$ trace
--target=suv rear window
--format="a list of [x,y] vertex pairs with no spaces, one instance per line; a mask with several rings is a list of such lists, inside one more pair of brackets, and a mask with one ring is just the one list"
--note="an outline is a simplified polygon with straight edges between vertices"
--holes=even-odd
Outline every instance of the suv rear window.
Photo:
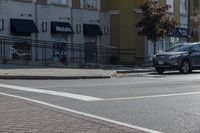
[[189,50],[192,45],[186,44],[178,44],[180,45],[176,45],[172,47],[165,51],[170,52],[182,52],[189,51]]

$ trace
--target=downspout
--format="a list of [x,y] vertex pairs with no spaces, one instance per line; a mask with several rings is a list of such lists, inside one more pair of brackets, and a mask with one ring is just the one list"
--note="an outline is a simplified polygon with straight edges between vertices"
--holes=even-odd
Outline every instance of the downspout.
[[[73,12],[72,11],[73,11],[73,4],[71,3],[71,5],[69,5],[69,8],[70,8],[70,19],[71,19],[71,24],[73,28]],[[73,43],[73,34],[71,34],[71,45]],[[73,0],[71,2],[73,2]],[[69,3],[68,3],[69,4]]]
[[191,13],[190,15],[191,11],[191,0],[188,0],[188,29],[187,33],[188,31],[187,42],[190,42],[190,37],[191,39],[190,32],[190,23]]
[[[35,3],[35,22],[38,29],[38,9],[37,0]],[[36,44],[35,49],[35,60],[38,60],[38,46],[37,45],[39,44]],[[35,40],[38,40],[38,34],[40,33],[36,33],[35,36]]]
[[[37,9],[38,5],[37,7],[37,2],[35,2],[35,21],[37,28],[38,26],[38,13]],[[36,33],[35,36],[35,40],[38,40],[38,33]]]
[[[70,11],[70,15],[71,23],[72,29],[74,27],[73,14],[73,2],[72,4],[73,0],[71,0],[71,5],[69,5]],[[67,46],[67,52],[68,50],[69,49],[73,49],[70,47],[73,47],[72,44],[73,46],[74,34],[69,35],[71,36],[70,45]],[[71,60],[72,52],[71,50],[68,52],[66,53],[68,53],[67,62],[65,63],[70,64],[71,64]]]

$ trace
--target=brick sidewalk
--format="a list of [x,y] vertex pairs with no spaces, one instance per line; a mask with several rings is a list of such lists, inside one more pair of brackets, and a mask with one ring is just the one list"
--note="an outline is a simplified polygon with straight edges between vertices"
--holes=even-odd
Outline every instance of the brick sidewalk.
[[144,133],[144,132],[132,129],[114,124],[95,119],[80,115],[55,109],[34,103],[14,98],[3,96],[0,95],[0,133]]

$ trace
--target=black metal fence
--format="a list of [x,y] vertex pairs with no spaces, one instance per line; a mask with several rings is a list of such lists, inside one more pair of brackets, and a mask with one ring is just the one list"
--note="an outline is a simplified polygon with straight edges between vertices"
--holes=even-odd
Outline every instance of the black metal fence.
[[49,41],[35,40],[19,38],[11,37],[0,36],[0,57],[1,61],[5,62],[12,61],[17,61],[19,60],[28,62],[29,61],[41,62],[48,63],[53,63],[60,62],[67,65],[70,64],[112,64],[116,65],[121,63],[122,62],[121,57],[125,57],[129,58],[130,57],[134,57],[135,51],[136,50],[124,49],[120,49],[112,47],[106,46],[97,46],[93,43],[81,44],[68,43],[58,42]]

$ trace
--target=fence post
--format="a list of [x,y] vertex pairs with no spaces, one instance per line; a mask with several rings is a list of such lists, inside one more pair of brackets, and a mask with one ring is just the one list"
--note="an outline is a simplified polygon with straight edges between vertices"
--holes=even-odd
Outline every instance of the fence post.
[[6,43],[5,45],[6,42],[4,37],[3,39],[3,43],[4,41],[3,46],[3,63],[6,63],[5,58],[5,50],[6,52],[5,47]]
[[38,59],[38,43],[40,42],[36,41],[35,46],[35,61],[39,60]]
[[1,44],[0,42],[1,47],[0,45],[1,51],[1,60],[3,55],[2,51],[3,53],[2,49],[3,41],[3,37],[1,37]]
[[47,57],[46,52],[46,44],[44,42],[44,46],[45,50],[44,48],[45,52],[45,64],[46,62],[46,55]]

